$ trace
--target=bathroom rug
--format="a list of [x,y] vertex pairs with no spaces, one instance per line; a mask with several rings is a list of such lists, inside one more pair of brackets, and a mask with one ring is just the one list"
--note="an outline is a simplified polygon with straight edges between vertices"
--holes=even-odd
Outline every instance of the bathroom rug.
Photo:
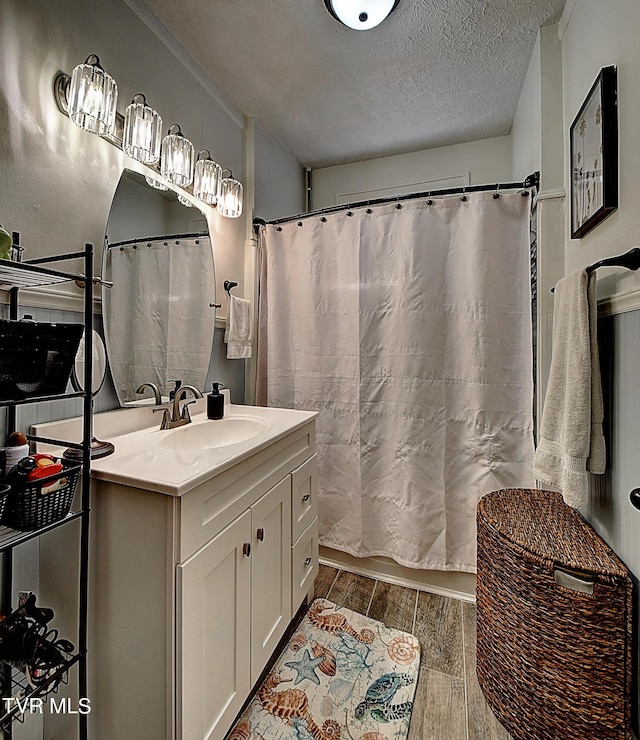
[[323,599],[315,599],[274,666],[229,734],[226,740],[405,740],[408,733],[420,662],[420,647],[417,638],[411,634],[388,628],[383,624]]

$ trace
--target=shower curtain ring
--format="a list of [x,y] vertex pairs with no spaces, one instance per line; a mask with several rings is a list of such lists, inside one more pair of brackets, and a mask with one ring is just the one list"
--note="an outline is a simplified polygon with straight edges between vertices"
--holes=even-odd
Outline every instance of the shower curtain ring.
[[493,195],[494,199],[499,199],[501,196],[499,192],[499,189],[500,185],[498,182],[496,185],[496,190]]
[[460,200],[464,202],[467,201],[466,191],[466,187],[463,187],[463,193],[460,199]]
[[399,196],[398,194],[397,199],[396,209],[402,209],[402,204],[400,202]]

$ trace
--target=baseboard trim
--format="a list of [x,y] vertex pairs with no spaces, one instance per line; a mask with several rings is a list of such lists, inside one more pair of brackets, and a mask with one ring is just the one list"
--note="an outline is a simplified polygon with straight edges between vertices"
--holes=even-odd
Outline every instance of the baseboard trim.
[[468,602],[475,603],[475,574],[469,573],[411,569],[400,565],[388,558],[379,557],[357,558],[346,553],[320,546],[319,563],[395,585],[411,588]]

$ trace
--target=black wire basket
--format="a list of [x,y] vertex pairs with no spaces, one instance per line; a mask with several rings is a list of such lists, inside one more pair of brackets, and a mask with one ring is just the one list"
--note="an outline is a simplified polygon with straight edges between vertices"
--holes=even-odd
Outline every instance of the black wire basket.
[[40,396],[61,394],[65,392],[82,334],[83,328],[81,324],[64,324],[27,321],[0,320],[0,402],[11,400],[20,400]]
[[6,508],[1,523],[6,526],[22,531],[33,531],[54,523],[66,517],[70,511],[82,465],[69,462],[61,458],[63,470],[55,474],[37,480],[11,484]]

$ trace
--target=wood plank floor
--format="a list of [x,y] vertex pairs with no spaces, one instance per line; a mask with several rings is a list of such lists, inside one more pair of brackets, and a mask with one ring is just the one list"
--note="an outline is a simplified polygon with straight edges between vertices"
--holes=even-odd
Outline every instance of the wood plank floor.
[[510,736],[494,716],[484,699],[475,674],[476,645],[475,638],[476,612],[475,605],[454,599],[389,584],[326,566],[321,565],[315,583],[314,598],[321,597],[382,622],[389,627],[411,632],[417,636],[421,645],[421,665],[408,740],[511,740]]

